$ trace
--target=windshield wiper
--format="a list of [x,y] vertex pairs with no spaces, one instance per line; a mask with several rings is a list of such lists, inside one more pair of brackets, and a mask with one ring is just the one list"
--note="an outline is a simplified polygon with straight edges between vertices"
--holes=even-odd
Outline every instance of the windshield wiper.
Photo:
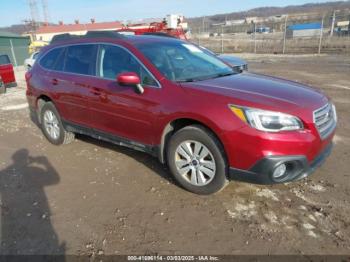
[[214,75],[201,77],[193,78],[191,78],[179,80],[175,81],[179,83],[184,82],[192,82],[205,80],[221,77],[232,75],[237,73],[234,72],[228,72],[224,73],[220,73],[213,76]]
[[222,77],[229,76],[235,74],[235,72],[226,72],[228,73],[223,73],[217,74],[214,78]]
[[210,79],[207,77],[198,77],[196,78],[191,78],[178,80],[175,82],[181,82],[179,83],[184,82],[193,82],[205,80]]
[[175,82],[181,83],[188,82],[192,82],[196,81],[192,78],[188,79],[178,80]]

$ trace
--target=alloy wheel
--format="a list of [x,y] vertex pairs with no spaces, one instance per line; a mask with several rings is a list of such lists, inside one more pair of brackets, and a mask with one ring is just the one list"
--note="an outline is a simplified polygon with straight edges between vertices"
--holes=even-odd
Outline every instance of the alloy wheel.
[[60,131],[59,122],[56,116],[52,111],[48,110],[44,113],[44,125],[45,129],[50,137],[55,140],[57,140],[58,139],[60,135]]
[[216,164],[213,155],[207,147],[200,142],[191,140],[189,140],[181,143],[177,148],[175,152],[175,163],[177,170],[181,176],[191,184],[197,186],[204,186],[208,184],[212,181],[215,176],[216,170]]

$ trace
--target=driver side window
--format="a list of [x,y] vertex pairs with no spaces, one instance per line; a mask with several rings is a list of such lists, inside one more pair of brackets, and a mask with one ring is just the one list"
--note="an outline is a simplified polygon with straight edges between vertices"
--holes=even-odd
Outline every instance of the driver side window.
[[123,48],[117,46],[107,45],[102,45],[100,49],[100,57],[98,71],[98,76],[104,78],[111,79],[115,80],[117,76],[121,73],[126,72],[134,72],[139,76],[141,80],[141,84],[148,86],[159,86],[155,80],[133,56]]

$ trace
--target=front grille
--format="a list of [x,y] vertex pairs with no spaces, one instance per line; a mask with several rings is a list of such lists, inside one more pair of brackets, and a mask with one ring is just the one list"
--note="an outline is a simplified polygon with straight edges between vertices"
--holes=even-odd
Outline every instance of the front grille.
[[326,138],[332,133],[336,126],[336,122],[337,122],[335,109],[332,104],[329,103],[324,106],[319,109],[318,109],[313,113],[314,119],[314,123],[318,131],[321,138],[321,139],[325,139]]

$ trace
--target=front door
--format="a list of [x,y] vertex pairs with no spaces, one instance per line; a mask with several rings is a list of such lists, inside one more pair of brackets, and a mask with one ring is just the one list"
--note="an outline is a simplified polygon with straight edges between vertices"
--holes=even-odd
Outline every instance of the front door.
[[[90,100],[91,115],[95,128],[101,131],[123,138],[150,145],[154,144],[154,132],[153,125],[160,113],[160,107],[162,94],[163,90],[155,79],[138,60],[137,58],[124,48],[116,45],[106,45],[100,45],[98,67],[97,74],[99,78],[95,82],[96,86],[93,87],[95,94],[94,98]],[[119,85],[116,80],[117,75],[123,72],[134,72],[138,74],[145,91],[143,94],[138,94],[133,87]]]

